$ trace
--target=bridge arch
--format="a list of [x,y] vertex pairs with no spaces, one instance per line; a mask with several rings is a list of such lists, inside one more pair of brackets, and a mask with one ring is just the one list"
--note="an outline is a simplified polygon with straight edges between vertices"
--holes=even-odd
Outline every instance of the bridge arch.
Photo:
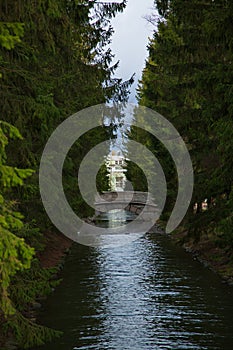
[[116,192],[111,191],[105,192],[96,195],[94,204],[95,208],[95,214],[98,215],[103,212],[107,212],[114,209],[119,209],[126,210],[138,215],[143,211],[143,215],[142,220],[144,217],[145,221],[149,215],[151,218],[151,213],[158,212],[158,207],[155,203],[153,198],[150,193],[146,192],[134,191],[122,191]]

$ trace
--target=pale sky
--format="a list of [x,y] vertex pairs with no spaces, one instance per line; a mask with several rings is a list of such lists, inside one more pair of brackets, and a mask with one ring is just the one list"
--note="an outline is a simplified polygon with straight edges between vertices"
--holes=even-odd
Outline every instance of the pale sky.
[[154,6],[154,0],[128,0],[127,6],[123,13],[118,14],[111,22],[115,32],[112,37],[112,42],[110,46],[112,50],[113,54],[115,54],[114,62],[119,60],[120,64],[115,76],[126,80],[130,78],[134,72],[136,73],[134,85],[132,87],[132,92],[130,96],[129,102],[136,103],[135,95],[135,91],[143,69],[148,54],[147,50],[148,38],[151,37],[155,28],[143,17],[152,14]]

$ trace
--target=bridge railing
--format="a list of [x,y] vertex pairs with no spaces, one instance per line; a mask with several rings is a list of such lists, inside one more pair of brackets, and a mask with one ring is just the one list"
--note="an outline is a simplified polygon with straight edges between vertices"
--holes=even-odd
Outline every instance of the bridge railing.
[[104,192],[100,195],[96,195],[95,199],[95,203],[96,205],[108,202],[127,202],[127,203],[131,202],[135,202],[145,204],[149,202],[154,203],[154,200],[151,194],[147,192],[133,191],[120,191],[118,192]]

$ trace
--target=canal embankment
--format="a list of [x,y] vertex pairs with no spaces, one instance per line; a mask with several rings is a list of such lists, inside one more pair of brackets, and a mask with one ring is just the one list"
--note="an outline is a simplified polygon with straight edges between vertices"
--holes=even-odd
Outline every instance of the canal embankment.
[[227,283],[228,285],[233,286],[233,252],[231,248],[226,246],[222,248],[218,243],[216,238],[212,233],[201,234],[198,242],[188,236],[187,230],[180,226],[175,232],[169,235],[171,239],[184,248],[187,252],[191,254],[195,260],[197,260],[202,263],[205,267],[209,269],[215,273],[221,278],[223,283]]
[[43,268],[60,267],[64,264],[65,258],[71,247],[73,243],[73,241],[59,232],[54,232],[49,231],[44,234],[45,243],[45,249],[37,255],[39,259]]

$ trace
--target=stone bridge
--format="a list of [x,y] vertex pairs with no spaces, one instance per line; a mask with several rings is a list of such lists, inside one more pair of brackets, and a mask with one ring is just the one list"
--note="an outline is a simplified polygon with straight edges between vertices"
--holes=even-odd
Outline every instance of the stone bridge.
[[154,201],[152,196],[148,192],[130,191],[121,191],[117,192],[105,192],[96,195],[94,204],[95,208],[95,214],[98,215],[102,212],[106,212],[111,210],[116,209],[126,210],[136,214],[141,214],[142,219],[146,220],[147,219],[151,219],[154,215],[154,213],[156,217],[158,213],[158,208]]

